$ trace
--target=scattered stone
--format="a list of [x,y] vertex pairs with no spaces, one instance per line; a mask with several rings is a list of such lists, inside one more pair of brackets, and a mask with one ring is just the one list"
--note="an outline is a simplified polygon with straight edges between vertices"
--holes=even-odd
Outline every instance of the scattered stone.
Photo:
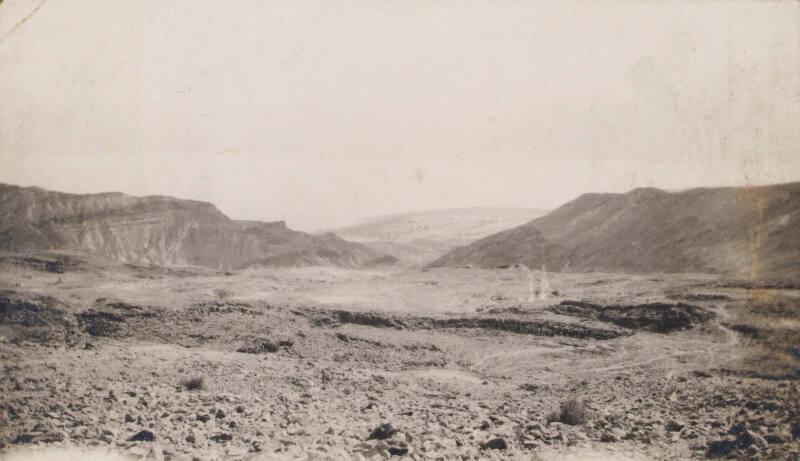
[[391,456],[403,456],[407,455],[409,451],[407,447],[391,447],[387,450]]
[[769,434],[764,437],[766,441],[770,444],[781,444],[785,443],[785,441],[781,436],[774,434]]
[[128,439],[128,441],[139,442],[151,442],[155,441],[155,435],[151,432],[146,430],[142,430]]
[[755,445],[761,448],[766,448],[768,444],[766,440],[760,435],[754,432],[746,430],[737,435],[737,444],[738,448],[746,448]]
[[211,436],[210,439],[218,443],[224,443],[232,440],[232,435],[227,433],[220,433]]
[[208,422],[211,418],[211,416],[206,414],[197,414],[196,419],[204,423]]
[[746,427],[745,423],[741,422],[735,422],[731,427],[728,432],[729,434],[734,435],[738,435],[745,431]]
[[399,431],[389,423],[383,423],[374,429],[369,435],[367,440],[374,440],[372,439],[380,440],[384,440],[389,438]]
[[12,443],[17,444],[27,444],[32,443],[34,439],[33,435],[29,434],[19,434],[13,441]]
[[720,458],[727,457],[735,450],[736,446],[736,440],[726,439],[722,440],[713,441],[708,444],[708,448],[705,455],[709,458]]
[[665,426],[665,430],[669,432],[680,432],[685,426],[685,424],[678,422],[674,420],[670,420]]
[[613,434],[609,433],[603,433],[600,439],[601,443],[614,443],[618,441],[617,439]]
[[263,338],[264,339],[259,339],[250,344],[244,345],[237,350],[237,352],[254,354],[269,353],[274,353],[278,352],[282,349],[290,349],[293,345],[293,341],[289,340],[281,340],[275,341],[271,339]]
[[103,430],[101,434],[99,435],[98,439],[104,442],[109,444],[113,442],[115,435],[112,431],[107,430]]

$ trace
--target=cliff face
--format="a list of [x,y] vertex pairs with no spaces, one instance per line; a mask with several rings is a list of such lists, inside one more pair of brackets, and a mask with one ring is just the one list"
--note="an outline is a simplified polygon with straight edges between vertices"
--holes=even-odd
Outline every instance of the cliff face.
[[235,221],[228,218],[210,203],[159,196],[133,197],[118,193],[78,195],[0,184],[0,248],[14,251],[36,249],[85,251],[122,261],[158,265],[197,265],[225,269],[242,268],[257,264],[289,266],[324,265],[355,267],[370,265],[382,255],[362,245],[346,241],[332,235],[314,236],[288,229],[283,222],[271,223]]
[[800,182],[762,187],[697,189],[672,193],[654,189],[637,189],[625,194],[586,194],[544,216],[521,226],[495,234],[453,251],[433,262],[431,266],[449,266],[470,265],[486,267],[518,263],[560,271],[597,271],[631,273],[658,272],[691,272],[730,273],[745,276],[794,276],[800,273]]

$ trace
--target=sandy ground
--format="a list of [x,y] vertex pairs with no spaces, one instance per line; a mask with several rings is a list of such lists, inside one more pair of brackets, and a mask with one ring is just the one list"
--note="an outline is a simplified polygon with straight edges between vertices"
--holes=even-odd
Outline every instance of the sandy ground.
[[[626,276],[602,274],[548,274],[546,282],[526,271],[456,269],[406,272],[350,271],[327,269],[261,269],[226,274],[202,269],[161,270],[83,259],[62,273],[53,273],[27,262],[5,257],[0,270],[3,309],[0,319],[0,458],[7,459],[407,459],[633,460],[729,458],[754,459],[791,459],[800,451],[799,384],[795,375],[757,375],[742,364],[756,347],[746,330],[731,328],[741,314],[732,307],[748,302],[754,290],[707,276]],[[692,305],[700,316],[668,332],[653,332],[664,308],[682,303]],[[586,409],[585,420],[569,425],[548,417],[569,399],[577,399]],[[599,314],[614,308],[592,310],[594,306],[636,306],[611,319]],[[780,289],[780,299],[797,300],[797,290]],[[188,378],[203,378],[198,389],[187,389]],[[784,328],[791,337],[796,319],[786,318]]]

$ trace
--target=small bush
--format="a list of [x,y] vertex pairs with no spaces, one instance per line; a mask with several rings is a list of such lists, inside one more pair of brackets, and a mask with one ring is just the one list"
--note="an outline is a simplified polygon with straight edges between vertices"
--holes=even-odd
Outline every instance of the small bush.
[[183,379],[180,384],[190,391],[199,390],[205,389],[205,384],[204,379],[201,375],[200,377],[195,377]]
[[588,412],[584,404],[577,399],[572,398],[561,403],[559,410],[548,415],[547,422],[558,422],[569,425],[582,425],[588,420]]
[[291,349],[293,345],[293,341],[289,339],[274,340],[270,339],[262,338],[250,344],[244,345],[237,350],[237,352],[254,354],[269,353],[274,353],[278,352],[282,349],[286,350]]
[[227,290],[223,289],[214,289],[214,291],[213,291],[215,295],[218,299],[223,300],[227,299],[233,296],[233,293]]

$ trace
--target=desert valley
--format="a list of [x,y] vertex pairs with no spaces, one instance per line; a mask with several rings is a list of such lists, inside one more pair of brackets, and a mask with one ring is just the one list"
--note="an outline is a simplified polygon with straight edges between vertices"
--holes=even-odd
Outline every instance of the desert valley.
[[208,203],[164,197],[135,197],[119,194],[76,195],[9,185],[0,188],[0,458],[13,460],[52,456],[106,459],[512,459],[551,460],[798,459],[800,437],[800,182],[762,187],[697,189],[675,192],[639,188],[623,194],[585,194],[549,212],[535,209],[464,209],[381,217],[319,235],[290,230],[285,224],[232,220]]
[[0,461],[368,461],[436,460],[623,461],[750,460],[800,461],[800,1],[792,0],[641,1],[253,0],[222,2],[211,0],[0,0]]

